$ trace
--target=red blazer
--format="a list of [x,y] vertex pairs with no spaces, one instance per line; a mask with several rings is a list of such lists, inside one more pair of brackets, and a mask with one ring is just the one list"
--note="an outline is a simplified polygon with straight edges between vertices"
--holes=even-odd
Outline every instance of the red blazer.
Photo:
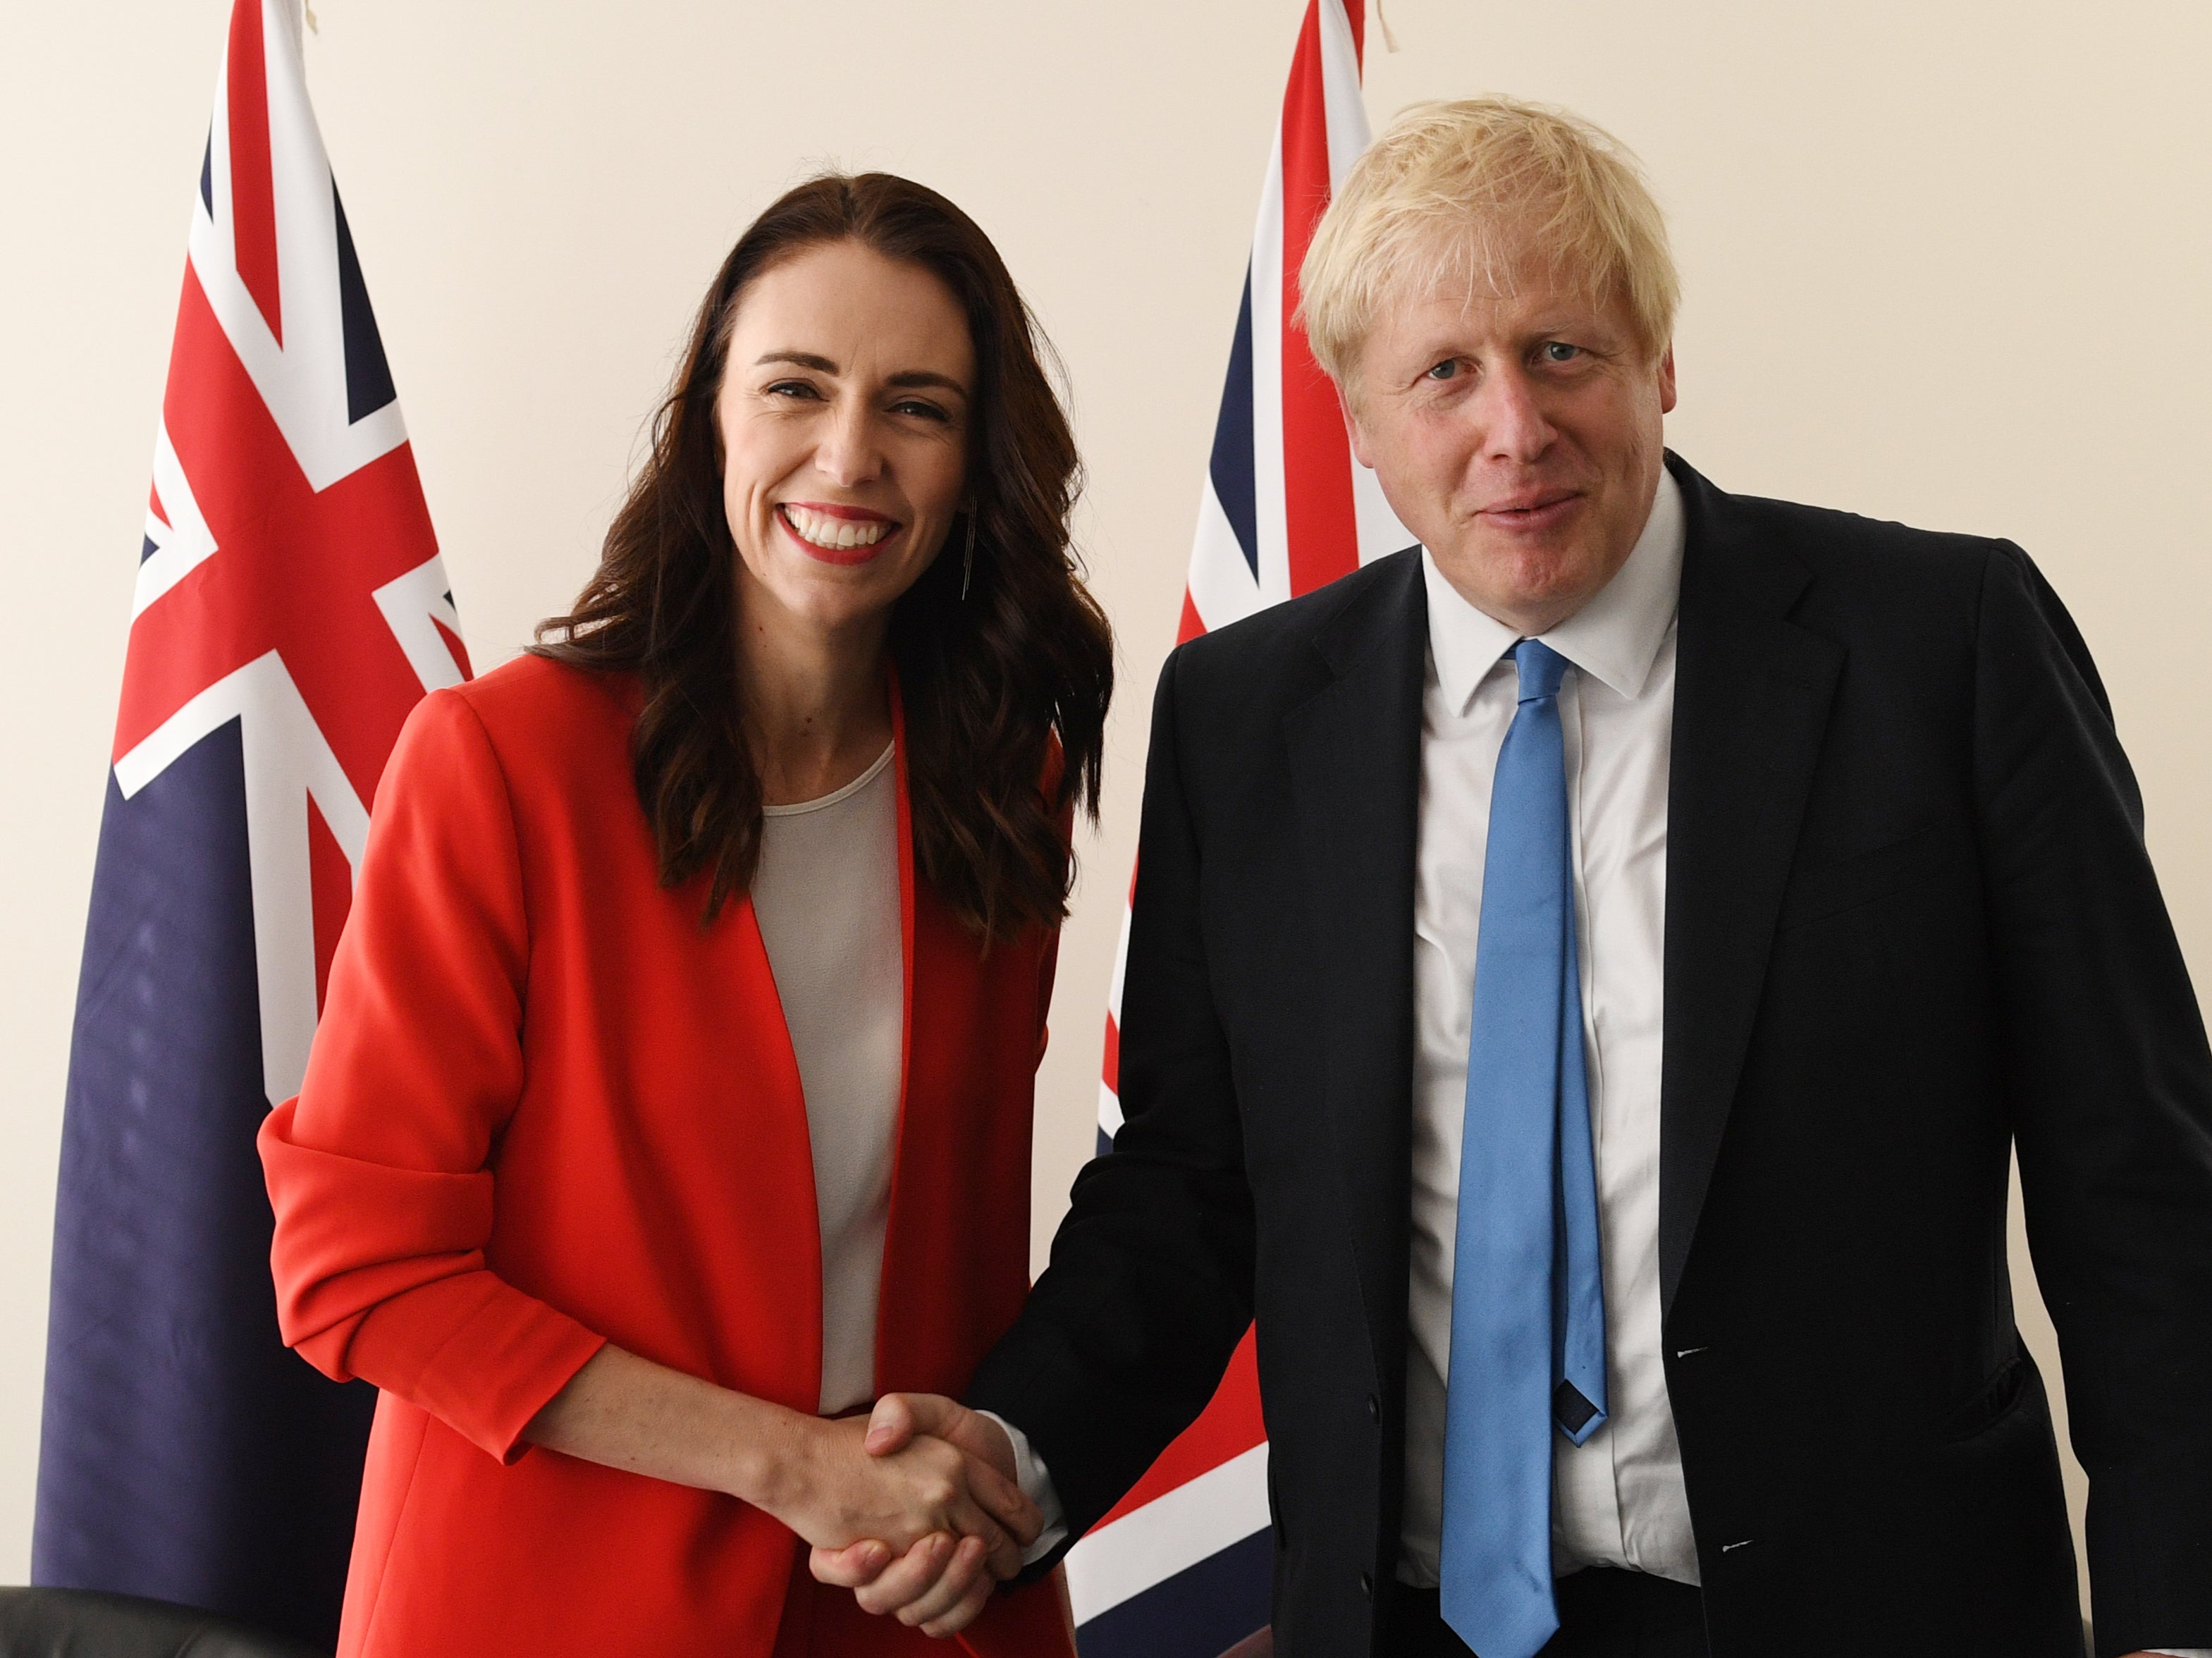
[[[635,685],[528,657],[418,705],[387,768],[301,1094],[271,1112],[259,1139],[276,1225],[272,1259],[284,1339],[331,1377],[365,1377],[383,1390],[369,1448],[343,1621],[341,1656],[757,1658],[813,1649],[862,1655],[951,1649],[811,1586],[792,1533],[743,1502],[580,1461],[520,1442],[525,1426],[604,1342],[803,1412],[817,1409],[821,1357],[819,1235],[802,1089],[753,909],[738,900],[702,928],[701,884],[666,891],[630,775]],[[1042,928],[985,953],[915,873],[902,733],[898,811],[907,984],[905,1072],[877,1345],[877,1388],[957,1394],[1026,1297],[1031,1105],[1057,938]],[[1054,1588],[1002,1594],[962,1640],[975,1658],[1072,1655]]]

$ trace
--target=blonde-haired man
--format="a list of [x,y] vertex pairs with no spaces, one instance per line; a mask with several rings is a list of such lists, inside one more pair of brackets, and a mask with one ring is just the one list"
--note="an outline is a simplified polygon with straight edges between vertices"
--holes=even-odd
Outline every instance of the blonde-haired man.
[[[996,1455],[1060,1521],[1039,1558],[1097,1519],[1200,1406],[1255,1313],[1275,1522],[1274,1649],[1284,1656],[2079,1658],[2081,1613],[2049,1409],[2013,1325],[2003,1244],[2008,1154],[2016,1143],[2041,1276],[2066,1349],[2074,1438],[2092,1478],[2089,1548],[2102,1654],[2212,1640],[2212,1058],[2141,836],[2139,801],[2088,653],[2057,600],[2019,549],[1723,493],[1662,448],[1677,283],[1660,211],[1621,147],[1575,117],[1495,98],[1416,108],[1364,157],[1317,232],[1302,276],[1310,336],[1341,393],[1355,446],[1421,546],[1178,650],[1158,685],[1123,1013],[1118,1150],[1084,1172],[1046,1275],[960,1406],[916,1398],[880,1406],[883,1445],[917,1425]],[[876,1607],[933,1608],[930,1560],[818,1559]]]

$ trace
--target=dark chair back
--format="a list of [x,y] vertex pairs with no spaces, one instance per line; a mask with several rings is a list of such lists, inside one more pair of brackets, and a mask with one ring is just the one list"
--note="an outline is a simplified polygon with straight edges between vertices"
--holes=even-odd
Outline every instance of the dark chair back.
[[83,1590],[0,1587],[0,1658],[330,1658],[328,1654],[288,1638],[265,1634],[191,1607],[131,1596]]

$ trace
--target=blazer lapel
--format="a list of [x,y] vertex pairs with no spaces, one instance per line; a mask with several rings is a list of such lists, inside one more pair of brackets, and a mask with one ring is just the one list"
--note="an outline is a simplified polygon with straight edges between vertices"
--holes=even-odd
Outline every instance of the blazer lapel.
[[1665,921],[1660,1248],[1662,1309],[1671,1309],[1711,1180],[1759,1002],[1779,908],[1844,650],[1839,644],[1786,619],[1812,574],[1782,548],[1757,544],[1729,499],[1670,455],[1686,500],[1686,541],[1679,613]]
[[1315,637],[1331,682],[1285,717],[1285,724],[1324,1035],[1326,1114],[1346,1187],[1347,1206],[1378,1373],[1389,1386],[1403,1376],[1409,1234],[1414,872],[1426,616],[1418,550],[1395,555],[1395,567]]

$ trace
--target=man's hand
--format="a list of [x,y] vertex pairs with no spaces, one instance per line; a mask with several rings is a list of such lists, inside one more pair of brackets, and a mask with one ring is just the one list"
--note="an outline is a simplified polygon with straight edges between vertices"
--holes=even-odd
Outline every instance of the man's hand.
[[[988,1592],[989,1570],[1009,1578],[1019,1570],[1022,1548],[1036,1535],[1042,1519],[1010,1475],[989,1461],[973,1456],[940,1437],[915,1432],[902,1418],[886,1433],[860,1421],[805,1418],[804,1443],[782,1466],[777,1490],[763,1505],[812,1545],[848,1553],[872,1543],[888,1552],[936,1563],[939,1576],[965,1584],[980,1576]],[[919,1624],[939,1610],[932,1600],[912,1622]]]
[[[872,1537],[842,1549],[815,1547],[810,1562],[813,1576],[821,1582],[853,1588],[862,1609],[878,1615],[889,1613],[933,1637],[951,1636],[978,1617],[995,1589],[995,1580],[1012,1578],[1019,1570],[1019,1549],[1012,1551],[1010,1563],[1001,1551],[987,1551],[971,1540],[935,1535],[922,1538],[902,1552],[888,1540]],[[917,1442],[942,1441],[997,1479],[1019,1502],[1018,1512],[1006,1512],[988,1502],[995,1517],[1025,1545],[1037,1535],[1037,1511],[1018,1491],[1012,1444],[1002,1429],[988,1418],[939,1395],[890,1394],[877,1403],[863,1444],[870,1456],[888,1458],[903,1455]],[[983,1501],[985,1489],[979,1479],[975,1495]]]

